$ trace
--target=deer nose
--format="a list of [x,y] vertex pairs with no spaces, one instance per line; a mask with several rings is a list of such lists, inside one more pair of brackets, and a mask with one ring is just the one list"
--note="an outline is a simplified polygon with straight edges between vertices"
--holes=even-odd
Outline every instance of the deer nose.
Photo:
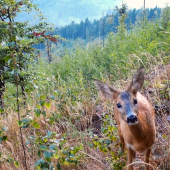
[[137,122],[137,117],[135,115],[131,115],[127,117],[127,123],[129,124],[133,124]]

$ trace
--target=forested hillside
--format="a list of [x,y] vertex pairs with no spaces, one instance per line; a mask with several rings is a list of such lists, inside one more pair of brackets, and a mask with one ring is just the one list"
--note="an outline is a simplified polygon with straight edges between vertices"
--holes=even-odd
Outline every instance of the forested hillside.
[[[44,17],[38,8],[28,0],[21,1],[17,0],[5,0],[0,3],[0,149],[0,169],[5,170],[100,170],[121,170],[128,167],[127,156],[127,152],[123,149],[118,136],[118,129],[115,117],[115,111],[113,107],[113,101],[106,99],[96,88],[94,84],[94,79],[98,79],[111,85],[117,89],[122,90],[127,86],[138,68],[142,66],[145,70],[145,78],[144,85],[141,92],[152,104],[156,114],[155,118],[156,130],[157,130],[156,139],[152,147],[152,153],[150,157],[150,169],[157,169],[166,170],[170,169],[169,145],[170,133],[170,41],[170,6],[166,6],[164,9],[156,8],[148,10],[147,8],[146,13],[141,10],[130,10],[129,12],[124,4],[116,9],[112,24],[111,31],[106,35],[104,40],[97,38],[99,34],[94,31],[90,32],[90,25],[95,26],[96,30],[99,31],[99,20],[97,25],[88,21],[82,23],[84,26],[80,29],[86,29],[86,33],[78,31],[76,36],[76,31],[69,29],[67,37],[69,41],[57,35],[54,28],[44,21]],[[29,21],[19,23],[16,17],[24,9],[29,16],[32,11],[36,12],[40,22],[34,25],[29,23]],[[144,169],[146,164],[142,153],[137,153],[136,158],[133,163],[136,169]],[[42,50],[38,50],[34,47],[42,44],[46,47]],[[68,49],[66,43],[73,43]],[[81,24],[77,24],[77,31]],[[108,18],[105,17],[105,24]],[[133,23],[132,28],[129,23]],[[85,25],[86,22],[90,24]],[[82,38],[75,38],[79,36]]]
[[[64,38],[68,39],[72,39],[74,40],[78,38],[81,38],[87,40],[92,40],[96,38],[100,37],[104,35],[105,37],[108,33],[113,32],[117,32],[117,30],[119,23],[119,13],[110,9],[110,10],[107,11],[108,14],[107,15],[102,17],[102,15],[100,20],[95,20],[92,22],[87,18],[79,23],[77,23],[73,21],[70,24],[58,29],[58,33]],[[132,29],[134,26],[137,20],[143,16],[143,10],[141,9],[129,9],[127,13],[127,17],[125,23],[128,30]],[[161,8],[157,7],[156,7],[152,9],[146,9],[146,12],[147,20],[155,20],[161,17]]]

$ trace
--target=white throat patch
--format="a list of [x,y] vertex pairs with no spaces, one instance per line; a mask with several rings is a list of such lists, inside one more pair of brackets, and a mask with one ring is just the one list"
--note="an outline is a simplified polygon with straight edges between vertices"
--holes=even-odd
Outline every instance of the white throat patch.
[[135,151],[134,146],[130,144],[126,143],[127,147]]

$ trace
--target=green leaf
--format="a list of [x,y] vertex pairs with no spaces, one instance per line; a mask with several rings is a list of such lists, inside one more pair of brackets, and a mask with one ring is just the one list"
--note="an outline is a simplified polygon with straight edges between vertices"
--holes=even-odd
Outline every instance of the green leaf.
[[46,143],[48,140],[48,138],[43,138],[43,141]]
[[59,161],[57,164],[57,169],[60,170],[61,170],[61,167]]
[[110,139],[109,141],[108,139],[106,142],[107,145],[110,145],[111,143]]
[[41,156],[41,152],[42,151],[38,150],[37,154],[40,158]]
[[15,74],[15,70],[11,69],[12,71],[11,70],[11,75],[14,75]]
[[42,114],[45,118],[46,116],[46,112],[44,111],[43,110]]
[[55,95],[51,95],[50,98],[54,100],[55,100]]
[[44,100],[46,99],[46,96],[45,95],[41,95],[40,98]]
[[45,163],[46,162],[42,159],[39,159],[36,163],[35,165],[36,167],[40,165],[44,165]]
[[36,117],[39,117],[41,113],[41,110],[36,108],[34,110]]
[[14,161],[14,163],[15,167],[19,168],[19,162],[18,161]]
[[18,121],[19,128],[20,127],[24,124],[23,123],[22,121]]
[[[16,36],[14,34],[12,37],[11,36],[9,40],[11,41],[16,41]],[[14,43],[15,42],[10,43],[11,45],[12,47]]]
[[8,157],[7,162],[10,162],[8,163],[15,161],[11,158],[9,158]]
[[2,157],[2,153],[0,151],[0,159]]
[[34,128],[39,129],[40,127],[40,125],[36,122],[34,122],[33,125]]
[[111,133],[112,132],[114,128],[111,126],[109,126],[108,129]]
[[3,113],[4,111],[4,109],[0,107],[0,113]]
[[50,138],[52,134],[52,132],[50,131],[47,132],[47,137]]
[[109,115],[106,115],[106,119],[109,119]]
[[26,143],[26,145],[29,145],[30,143],[29,139]]
[[57,153],[56,153],[52,156],[56,159],[57,159],[61,156]]
[[26,128],[30,125],[28,124],[24,124],[26,125],[22,125],[22,128]]
[[93,137],[93,132],[91,130],[89,133],[90,138],[91,137]]
[[39,149],[40,148],[42,150],[46,150],[48,148],[44,145],[40,145]]
[[27,74],[26,72],[22,70],[20,73],[21,76],[23,76]]
[[40,105],[43,106],[45,105],[45,101],[43,100],[44,101],[40,101]]
[[50,162],[53,155],[52,152],[46,151],[45,150],[44,154],[43,154],[45,159],[49,162]]
[[36,94],[36,98],[39,98],[41,96],[38,92],[38,94]]
[[7,131],[8,129],[8,127],[3,127],[2,129],[3,131]]
[[37,104],[36,106],[39,110],[41,107],[41,106]]
[[50,166],[50,170],[54,170],[54,167],[52,166]]
[[8,60],[12,59],[13,56],[9,55],[7,55],[7,57],[6,55],[4,59],[6,63],[7,61],[8,63]]
[[54,145],[50,145],[49,148],[51,150],[55,150],[56,146],[57,145],[52,144]]
[[92,148],[93,147],[93,143],[91,143],[88,145]]
[[51,103],[46,103],[46,107],[49,109],[51,107]]
[[58,92],[57,94],[57,90],[56,92],[55,90],[54,95],[57,96]]
[[25,125],[26,124],[30,122],[30,119],[22,119],[22,121]]
[[7,140],[7,136],[3,136],[2,139],[4,141],[6,141]]

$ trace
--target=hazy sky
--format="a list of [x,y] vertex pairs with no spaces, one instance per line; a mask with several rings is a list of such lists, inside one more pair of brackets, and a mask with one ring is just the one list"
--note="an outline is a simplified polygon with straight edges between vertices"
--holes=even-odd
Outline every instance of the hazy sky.
[[[145,0],[145,4],[146,8],[154,8],[156,5],[161,8],[165,7],[165,6],[168,1],[170,6],[170,0]],[[123,2],[126,2],[129,8],[139,8],[143,7],[144,0],[123,0]]]

